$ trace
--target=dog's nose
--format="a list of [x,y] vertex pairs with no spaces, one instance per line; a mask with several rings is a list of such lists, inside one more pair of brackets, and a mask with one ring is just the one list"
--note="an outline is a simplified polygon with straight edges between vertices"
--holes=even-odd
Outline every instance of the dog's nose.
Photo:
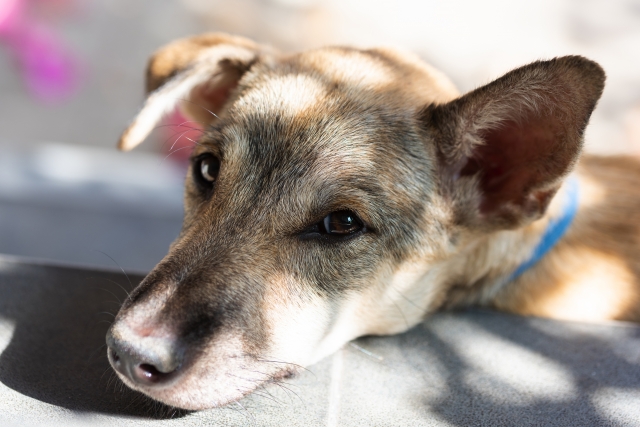
[[165,337],[140,337],[129,333],[125,338],[111,329],[107,335],[108,357],[113,368],[133,382],[148,387],[165,385],[176,378],[179,374],[183,359],[183,351],[177,340]]

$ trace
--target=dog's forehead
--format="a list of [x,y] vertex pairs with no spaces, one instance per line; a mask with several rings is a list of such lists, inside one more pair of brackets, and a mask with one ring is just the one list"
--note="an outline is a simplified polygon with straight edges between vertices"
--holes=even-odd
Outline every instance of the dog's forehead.
[[[380,52],[365,52],[349,49],[331,48],[295,55],[274,65],[256,65],[241,82],[235,98],[209,140],[222,146],[223,172],[220,183],[236,196],[234,206],[240,206],[238,195],[254,207],[258,198],[265,198],[273,206],[273,200],[281,200],[291,208],[292,198],[307,207],[341,198],[351,207],[354,199],[369,200],[387,195],[385,203],[407,204],[403,199],[422,200],[415,192],[426,171],[430,169],[432,160],[418,129],[417,112],[427,103],[435,99],[431,92],[442,94],[427,72],[421,66],[394,61]],[[422,91],[415,89],[426,84]]]
[[[366,153],[378,150],[377,145],[399,143],[404,133],[414,124],[415,113],[426,105],[451,95],[437,83],[424,64],[393,58],[383,52],[358,50],[343,48],[325,48],[292,56],[275,64],[257,66],[240,82],[239,93],[228,112],[224,126],[227,140],[235,140],[242,146],[283,155],[288,151],[304,155],[307,162],[312,151],[315,157],[330,157],[335,160],[342,159],[333,165],[339,166],[355,155],[366,161]],[[398,137],[389,141],[391,133]]]
[[291,107],[306,108],[331,96],[354,98],[358,101],[372,103],[377,98],[384,96],[384,92],[396,89],[395,78],[402,67],[392,66],[390,61],[385,61],[382,56],[350,49],[326,48],[297,54],[267,67],[256,67],[255,72],[250,74],[247,80],[250,86],[244,97],[248,100],[267,102],[267,105],[277,110]]
[[[288,75],[271,78],[268,88],[275,96],[269,96],[262,90],[252,91],[238,101],[243,113],[236,116],[221,129],[225,143],[225,160],[242,175],[246,173],[248,178],[260,176],[259,182],[265,183],[274,179],[281,183],[285,180],[308,187],[313,183],[326,187],[330,183],[348,183],[352,186],[363,180],[370,180],[379,174],[383,163],[391,163],[396,156],[408,149],[422,149],[416,138],[414,124],[409,117],[397,112],[391,112],[372,104],[355,102],[351,99],[328,93],[323,87],[307,76]],[[391,151],[391,156],[380,156],[381,151]],[[387,164],[387,170],[395,169],[393,164]],[[242,108],[245,101],[251,108]],[[291,92],[300,96],[290,96]]]
[[305,68],[297,61],[275,69],[261,72],[247,83],[234,103],[220,127],[227,147],[227,159],[233,157],[251,162],[256,169],[263,164],[290,166],[302,162],[308,167],[316,166],[321,162],[324,169],[328,167],[337,170],[343,168],[362,172],[371,162],[366,161],[376,150],[376,144],[385,143],[379,134],[393,127],[407,127],[409,120],[399,120],[402,113],[381,102],[381,97],[372,91],[344,83],[345,75],[341,76],[341,83],[314,68]]
[[299,53],[268,64],[257,64],[252,71],[247,74],[241,83],[244,92],[239,107],[249,103],[269,111],[305,112],[310,107],[319,106],[322,101],[328,101],[335,97],[347,98],[357,103],[370,105],[383,104],[396,108],[417,109],[431,103],[445,102],[457,96],[458,92],[448,78],[438,71],[411,54],[388,49],[361,50],[349,48],[329,47]]
[[383,90],[395,86],[397,74],[403,70],[404,65],[393,61],[380,52],[376,51],[362,51],[354,49],[333,47],[304,52],[293,57],[289,62],[293,67],[302,70],[311,70],[321,76],[329,83],[347,85],[353,89],[376,90]]
[[307,74],[286,73],[278,74],[263,76],[259,81],[246,89],[234,104],[233,111],[246,115],[249,120],[268,120],[283,116],[290,118],[312,114],[313,110],[321,109],[329,96],[330,90],[319,77]]

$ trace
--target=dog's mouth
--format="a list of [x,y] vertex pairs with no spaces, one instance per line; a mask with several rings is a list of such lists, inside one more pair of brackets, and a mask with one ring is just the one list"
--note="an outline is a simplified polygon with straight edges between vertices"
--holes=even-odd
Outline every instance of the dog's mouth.
[[245,353],[224,354],[226,348],[212,349],[191,353],[185,351],[185,357],[181,358],[179,363],[170,363],[160,358],[145,357],[135,350],[109,339],[108,358],[110,363],[120,379],[129,387],[145,394],[153,399],[174,407],[189,410],[200,410],[223,406],[237,401],[266,385],[278,383],[297,374],[300,366]]
[[238,401],[266,386],[273,384],[280,385],[283,380],[291,378],[297,374],[297,370],[293,368],[282,368],[266,377],[260,374],[256,375],[254,370],[226,371],[225,376],[230,380],[227,384],[226,390],[219,390],[209,393],[203,393],[207,388],[205,382],[212,383],[209,379],[203,378],[199,381],[193,378],[178,379],[169,385],[159,388],[146,385],[142,387],[139,383],[133,384],[130,378],[118,372],[119,376],[126,385],[145,394],[153,399],[176,408],[191,410],[202,410],[225,406]]

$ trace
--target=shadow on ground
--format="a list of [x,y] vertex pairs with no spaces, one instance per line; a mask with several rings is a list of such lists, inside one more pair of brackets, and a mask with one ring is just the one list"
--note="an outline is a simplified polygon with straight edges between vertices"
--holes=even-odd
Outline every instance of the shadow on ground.
[[[438,314],[406,333],[389,337],[366,337],[312,368],[314,381],[304,377],[293,380],[298,398],[270,409],[271,400],[261,401],[258,393],[242,402],[251,415],[233,414],[214,412],[198,414],[209,425],[245,425],[248,417],[276,425],[326,425],[329,419],[337,420],[337,425],[470,426],[578,426],[633,425],[640,415],[636,400],[640,393],[640,327],[617,325],[591,325],[522,317],[483,311]],[[185,416],[186,412],[161,405],[124,387],[111,371],[105,355],[104,337],[113,315],[126,295],[143,277],[117,273],[24,264],[0,259],[0,345],[3,337],[8,344],[0,356],[0,382],[24,396],[74,411],[159,419]],[[11,338],[6,331],[12,324],[14,329]],[[339,404],[330,402],[339,395]]]
[[88,270],[20,264],[0,260],[0,314],[7,322],[15,325],[11,341],[0,356],[0,382],[18,392],[38,400],[72,410],[155,418],[178,417],[185,413],[157,403],[125,387],[111,370],[106,357],[105,334],[127,291],[141,280],[141,276],[126,276],[122,273],[100,272]]
[[[419,354],[428,354],[437,360],[430,360],[430,366],[438,366],[445,386],[436,393],[418,400],[417,404],[423,407],[425,416],[429,414],[456,426],[530,426],[534,425],[557,426],[596,426],[629,425],[622,421],[616,422],[603,407],[608,402],[595,403],[613,389],[634,393],[640,391],[640,328],[631,328],[568,323],[475,311],[437,317],[402,337],[399,345],[413,358]],[[451,331],[455,326],[473,333],[459,335],[460,331]],[[475,337],[475,344],[468,345],[463,341]]]

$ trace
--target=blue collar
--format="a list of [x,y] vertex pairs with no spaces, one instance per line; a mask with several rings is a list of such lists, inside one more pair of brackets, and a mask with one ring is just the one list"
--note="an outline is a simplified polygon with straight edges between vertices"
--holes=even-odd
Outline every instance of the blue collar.
[[579,184],[578,179],[571,175],[566,182],[566,189],[564,205],[562,213],[559,217],[553,218],[550,220],[546,230],[528,260],[524,261],[509,277],[508,282],[513,281],[541,260],[558,242],[565,234],[573,221],[578,209],[579,201]]

